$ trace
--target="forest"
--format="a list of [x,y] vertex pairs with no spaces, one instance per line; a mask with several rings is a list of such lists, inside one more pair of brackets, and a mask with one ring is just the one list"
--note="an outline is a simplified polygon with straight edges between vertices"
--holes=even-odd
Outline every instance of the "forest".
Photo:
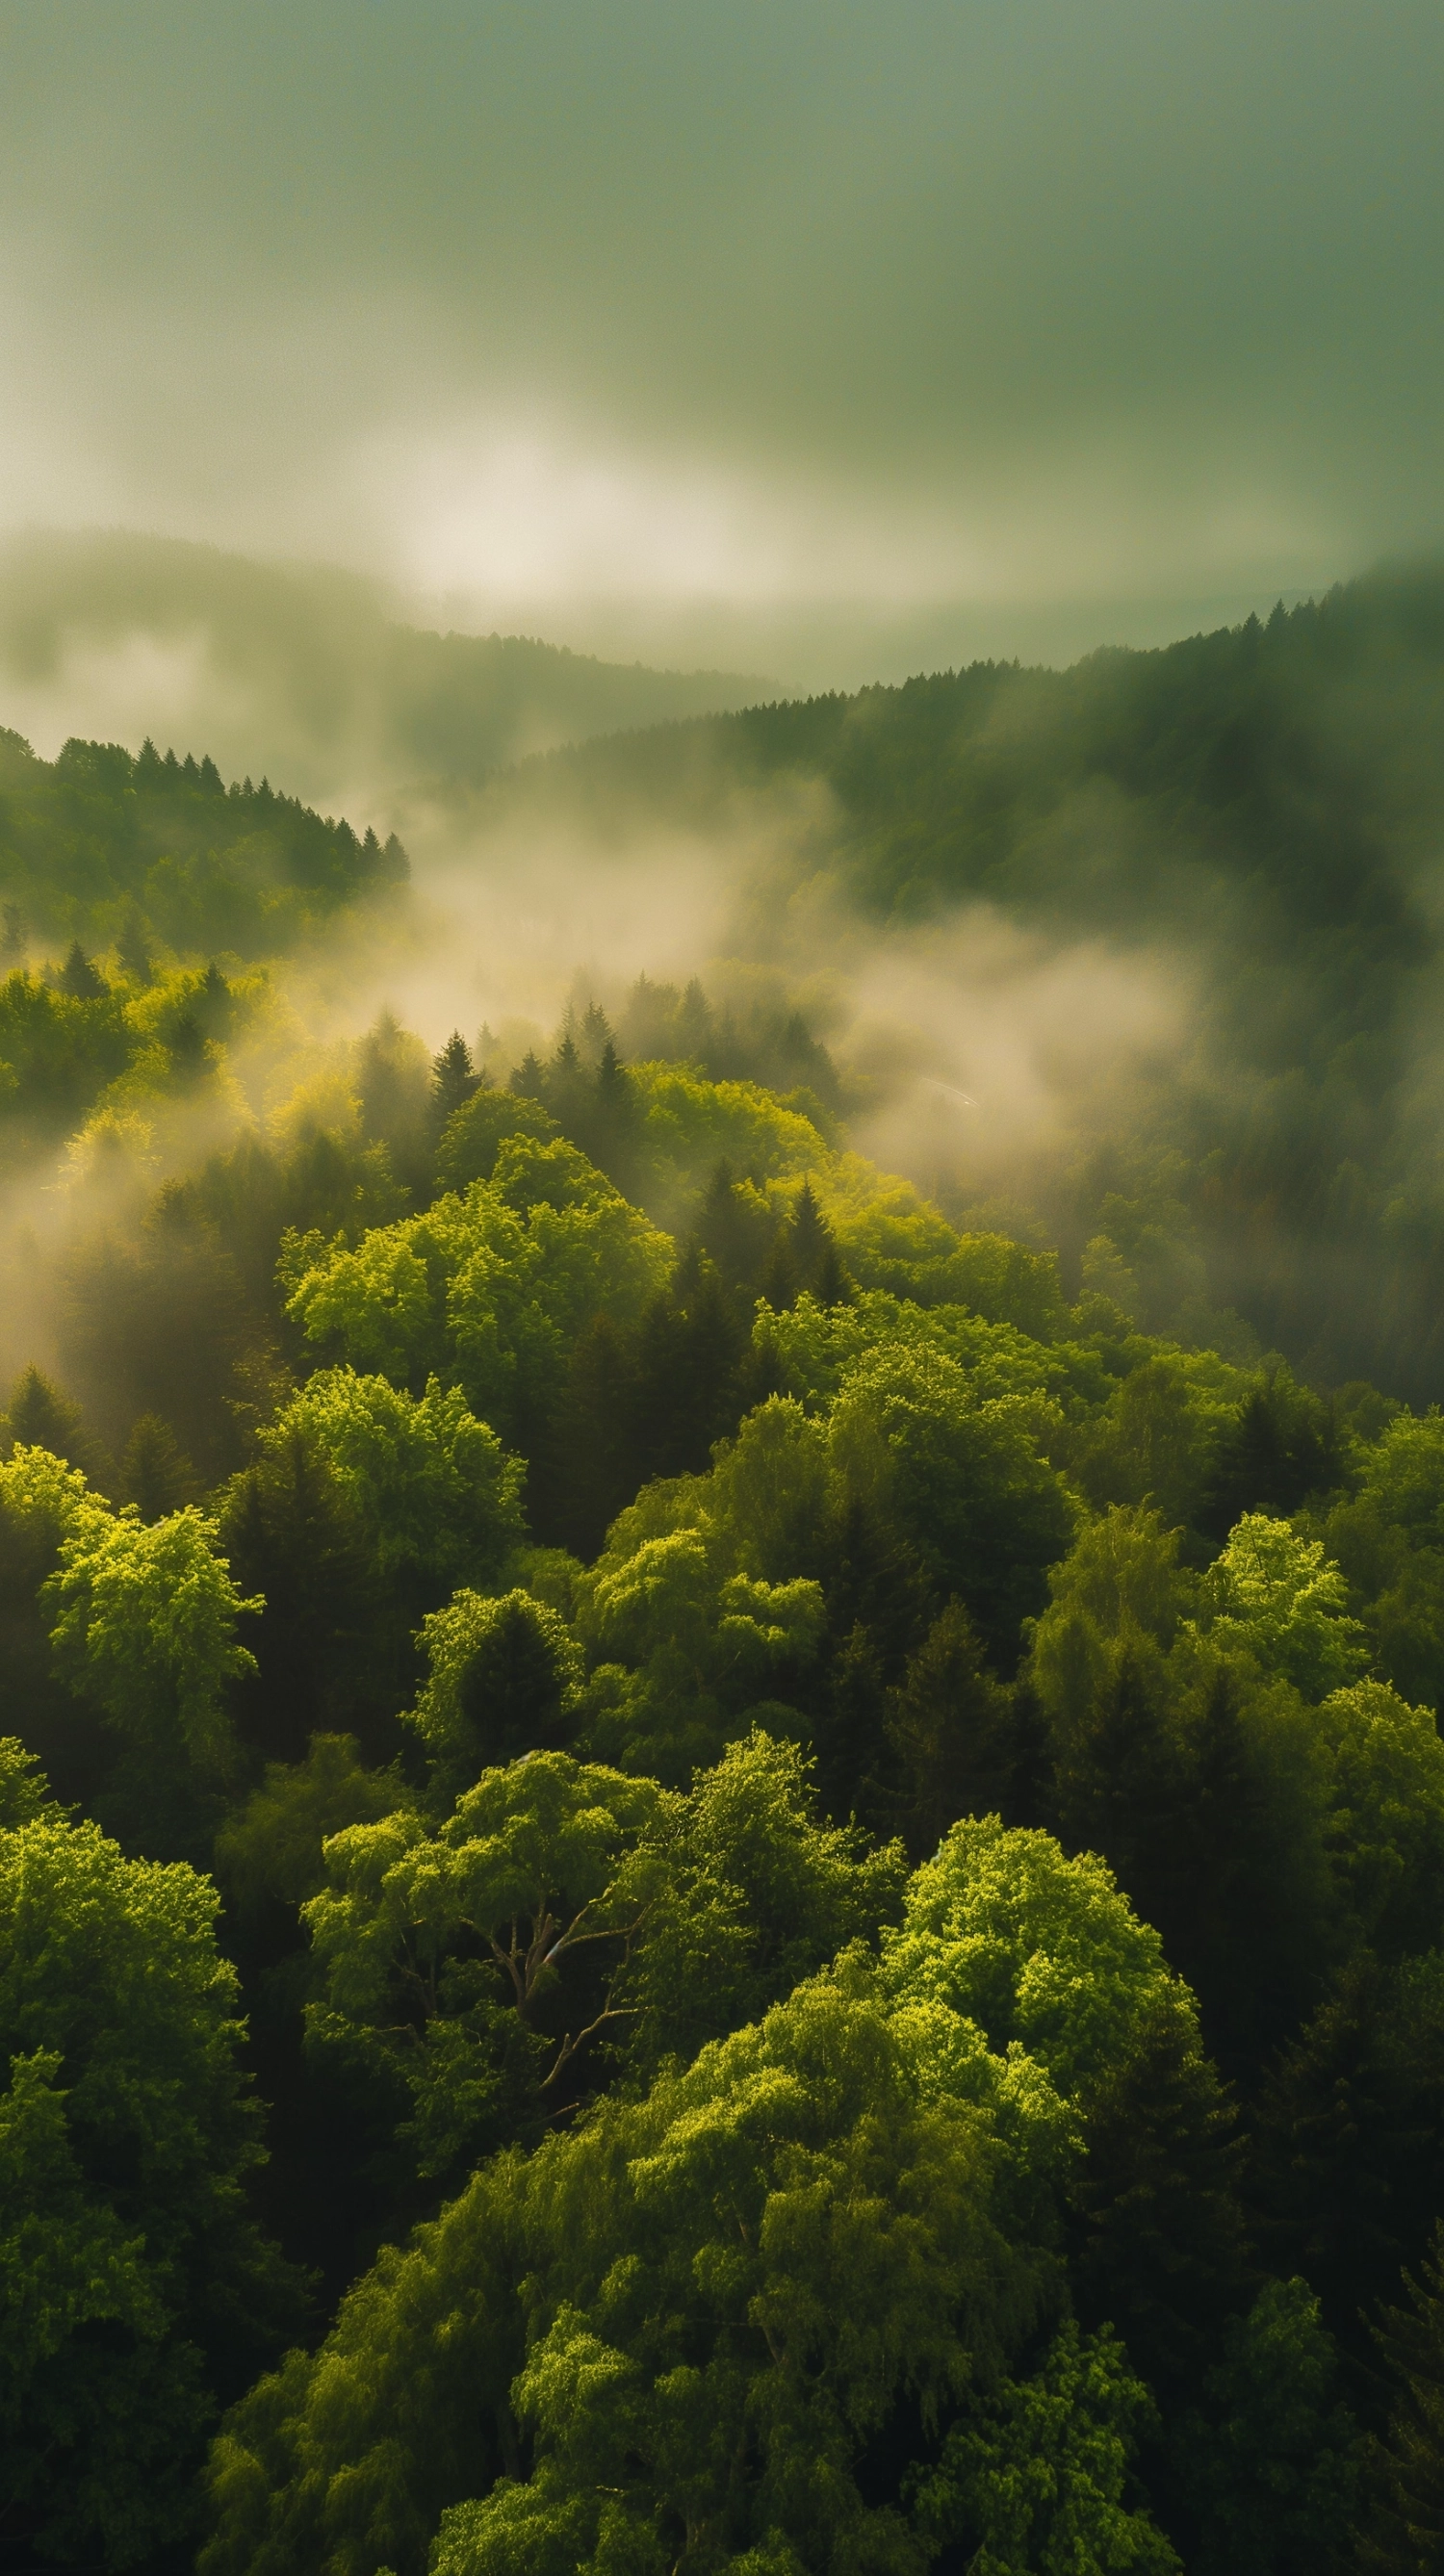
[[[775,819],[722,958],[576,985],[550,1022],[450,1029],[321,1009],[316,961],[401,953],[419,896],[402,839],[175,753],[72,740],[52,763],[0,735],[0,1145],[8,1375],[0,1441],[0,2532],[7,2569],[316,2576],[1417,2576],[1444,2553],[1444,1187],[1436,1142],[1444,578],[1384,574],[1264,622],[1051,673],[1004,665],[608,737],[453,785],[454,830],[527,832],[585,813],[597,883],[635,835]],[[881,1078],[809,1004],[789,907],[818,889],[874,943],[991,915],[1052,939],[1188,961],[1187,1039],[1017,1147],[908,1177],[861,1150]]]

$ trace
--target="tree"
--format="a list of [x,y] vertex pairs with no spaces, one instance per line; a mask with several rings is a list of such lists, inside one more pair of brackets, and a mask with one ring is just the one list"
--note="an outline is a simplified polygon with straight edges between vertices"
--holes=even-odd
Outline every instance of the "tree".
[[70,1824],[50,1809],[0,1831],[0,2062],[10,2066],[9,2091],[0,2096],[0,2275],[5,2279],[7,2328],[0,2357],[0,2460],[12,2543],[79,2565],[151,2566],[195,2529],[197,2469],[217,2401],[232,2397],[302,2319],[301,2283],[259,2235],[245,2208],[245,2179],[264,2153],[240,2068],[235,1974],[216,1951],[214,1891],[186,1866],[130,1861],[91,1824]]
[[45,1450],[95,1480],[102,1462],[97,1446],[86,1425],[81,1409],[32,1364],[23,1372],[12,1391],[5,1421],[7,1439],[12,1445]]
[[451,1111],[442,1132],[436,1155],[436,1175],[440,1188],[460,1192],[474,1182],[491,1180],[499,1147],[509,1137],[520,1133],[546,1142],[561,1131],[541,1101],[519,1096],[512,1088],[503,1093],[482,1085]]
[[1365,1954],[1347,1964],[1310,2020],[1269,2068],[1253,2113],[1254,2147],[1249,2188],[1260,2247],[1277,2271],[1302,2273],[1321,2299],[1323,2320],[1345,2354],[1355,2404],[1367,2403],[1372,2356],[1362,2323],[1394,2289],[1402,2267],[1422,2259],[1444,2192],[1444,1960],[1438,1952],[1390,1969]]
[[136,1847],[164,1856],[203,1849],[211,1806],[227,1777],[234,1748],[224,1695],[230,1681],[253,1670],[253,1658],[236,1637],[237,1619],[263,1605],[240,1595],[215,1547],[215,1526],[193,1505],[152,1525],[89,1507],[61,1541],[59,1567],[44,1586],[56,1666],[78,1697],[94,1706],[118,1740],[119,1757],[103,1803]]
[[449,1119],[479,1090],[487,1086],[488,1076],[476,1072],[465,1040],[459,1031],[455,1030],[432,1061],[431,1116],[434,1128],[439,1132],[445,1128]]
[[1146,2510],[1129,2502],[1130,2468],[1140,2425],[1147,2427],[1153,2412],[1148,2388],[1133,2374],[1123,2347],[1107,2327],[1085,2339],[1071,2321],[1058,2331],[1033,2376],[1005,2380],[980,2408],[949,2430],[938,2465],[917,2483],[915,2513],[927,2540],[970,2552],[966,2564],[985,2576],[1148,2576],[1181,2576],[1181,2562]]
[[922,1647],[910,1658],[903,1682],[888,1695],[887,1735],[901,1778],[901,1812],[908,1849],[917,1861],[934,1852],[948,1827],[961,1816],[998,1812],[1006,1806],[1011,1773],[1009,1696],[986,1667],[975,1629],[962,1603],[952,1602],[936,1618]]
[[92,961],[87,958],[79,940],[74,939],[63,964],[55,979],[58,989],[78,1001],[98,1000],[106,996],[110,989]]
[[1359,2490],[1359,2437],[1353,2418],[1337,2399],[1337,2357],[1306,2280],[1267,2281],[1247,2312],[1234,2318],[1224,2333],[1222,2358],[1204,2377],[1205,2408],[1188,2415],[1177,2428],[1173,2447],[1197,2538],[1188,2563],[1203,2576],[1329,2576],[1356,2567],[1353,2522]]
[[413,1397],[378,1375],[359,1375],[349,1367],[318,1370],[258,1441],[261,1461],[281,1457],[296,1433],[317,1445],[354,1510],[370,1560],[371,1581],[393,1587],[402,1615],[435,1607],[458,1584],[500,1573],[523,1533],[520,1507],[521,1463],[507,1455],[493,1430],[473,1415],[461,1390],[430,1378],[421,1397]]
[[819,1820],[810,1764],[796,1744],[756,1728],[697,1778],[686,1801],[663,1809],[655,1859],[648,1857],[649,1907],[635,1950],[615,1989],[634,2017],[617,2044],[629,2070],[650,2076],[669,2058],[685,2063],[707,2042],[756,2019],[854,1939],[874,1940],[880,1925],[898,1915],[905,1864],[897,1843],[877,1851],[856,1828],[835,1829]]
[[430,1670],[410,1721],[425,1742],[431,1765],[433,1794],[448,1805],[484,1773],[528,1753],[555,1748],[579,1701],[583,1665],[580,1647],[558,1614],[519,1588],[499,1598],[485,1598],[465,1588],[422,1623],[421,1642]]
[[897,1524],[923,1560],[942,1598],[954,1593],[967,1604],[987,1645],[1006,1673],[1017,1658],[1020,1621],[1043,1607],[1046,1568],[1064,1553],[1073,1534],[1077,1509],[1038,1446],[1040,1423],[1036,1405],[1011,1397],[978,1404],[960,1367],[939,1351],[916,1346],[872,1353],[847,1374],[828,1423],[830,1454],[843,1485]]
[[1254,1512],[1240,1519],[1203,1584],[1203,1616],[1206,1632],[1219,1647],[1239,1646],[1256,1655],[1267,1670],[1282,1673],[1309,1699],[1318,1700],[1356,1680],[1366,1660],[1362,1626],[1349,1615],[1347,1588],[1337,1566],[1325,1559],[1322,1542],[1301,1537],[1284,1521]]
[[0,1725],[22,1737],[60,1783],[64,1796],[95,1792],[97,1755],[103,1761],[99,1730],[53,1670],[47,1583],[59,1567],[62,1542],[86,1516],[101,1508],[82,1474],[45,1449],[16,1446],[0,1468]]
[[1203,2048],[1186,1989],[1159,1989],[1139,2014],[1115,2058],[1099,2068],[1079,2093],[1084,2154],[1067,2187],[1070,2285],[1085,2326],[1114,2325],[1168,2420],[1198,2386],[1202,2371],[1218,2358],[1226,2320],[1242,2301],[1248,2274],[1241,2185],[1244,2156],[1235,2109]]
[[119,1464],[118,1491],[120,1502],[133,1504],[143,1522],[154,1522],[198,1499],[194,1468],[180,1446],[171,1427],[157,1414],[144,1414],[135,1422]]
[[307,2007],[312,2043],[357,2052],[401,2070],[415,2107],[406,2133],[424,2176],[454,2171],[465,2157],[534,2125],[539,2101],[567,2099],[558,2088],[580,2050],[621,2017],[602,1983],[578,1973],[601,1946],[613,1970],[638,1937],[647,1898],[622,1869],[624,1861],[654,1824],[665,1800],[657,1786],[549,1751],[483,1774],[434,1834],[410,1809],[342,1831],[324,1846],[329,1885],[304,1907],[324,2002]]
[[1375,2576],[1430,2576],[1444,2555],[1444,2222],[1437,2222],[1417,2278],[1406,2271],[1403,2280],[1408,2306],[1386,2309],[1375,2337],[1389,2370],[1395,2395],[1386,2437],[1371,2461],[1374,2509],[1361,2552],[1361,2564]]
[[285,1418],[259,1433],[257,1459],[225,1488],[219,1500],[218,1540],[240,1587],[266,1605],[253,1633],[254,1671],[235,1684],[236,1721],[246,1741],[274,1757],[297,1761],[315,1729],[327,1730],[347,1715],[378,1750],[394,1730],[397,1651],[387,1632],[387,1599],[377,1579],[373,1533],[365,1496],[343,1474],[315,1418]]

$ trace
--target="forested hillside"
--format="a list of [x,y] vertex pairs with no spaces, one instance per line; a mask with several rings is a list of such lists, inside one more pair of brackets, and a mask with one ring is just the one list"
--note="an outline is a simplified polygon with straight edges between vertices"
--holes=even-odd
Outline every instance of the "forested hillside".
[[[1444,1397],[1444,1175],[1439,1158],[1440,853],[1444,824],[1444,573],[1377,574],[1299,608],[1153,652],[1103,651],[1062,672],[990,664],[843,697],[771,706],[591,745],[535,763],[493,792],[503,812],[571,817],[598,839],[675,826],[721,836],[781,798],[759,906],[783,933],[789,894],[828,885],[839,918],[859,912],[883,927],[942,925],[977,904],[1055,944],[1085,940],[1174,960],[1190,986],[1203,979],[1193,1044],[1172,1067],[1153,1066],[1106,1128],[1080,1124],[1065,1151],[1007,1171],[1005,1192],[1060,1249],[1071,1285],[1092,1241],[1141,1322],[1185,1331],[1195,1302],[1240,1310],[1268,1345],[1330,1384],[1369,1376],[1416,1403]],[[961,1152],[949,1202],[957,1215],[999,1187],[995,1172],[979,1182]],[[782,791],[823,790],[799,825]]]
[[[961,1168],[939,1201],[855,1149],[857,1078],[774,981],[657,981],[572,1004],[545,1038],[309,1028],[284,953],[396,900],[405,855],[200,764],[75,744],[50,768],[8,738],[3,836],[32,953],[6,983],[12,1371],[0,1439],[0,2535],[7,2568],[278,2576],[1331,2576],[1434,2565],[1444,2490],[1444,1417],[1404,1305],[1433,1275],[1386,1193],[1433,1188],[1407,997],[1430,990],[1431,594],[1381,588],[1260,629],[1058,675],[990,672],[614,745],[511,781],[509,800],[640,795],[702,827],[753,773],[810,766],[836,797],[834,861],[879,913],[972,890],[1121,937],[1221,907],[1214,1028],[1240,1031],[1231,1098],[1163,1076],[1119,1135],[1078,1135],[1016,1176],[1027,1222],[980,1221]],[[1104,767],[1153,856],[1063,863],[1060,816],[1099,797]],[[1399,1243],[1379,1379],[1355,1362],[1383,1312],[1342,1245]],[[1267,924],[1291,1005],[1229,989],[1227,966]],[[1360,1153],[1356,1235],[1318,1177]]]
[[604,731],[746,704],[764,684],[734,672],[663,671],[606,662],[525,636],[430,631],[375,583],[318,568],[273,566],[176,540],[99,530],[85,533],[34,532],[0,543],[0,686],[27,705],[26,731],[47,739],[54,708],[68,728],[150,731],[200,735],[224,767],[283,775],[311,801],[334,801],[359,778],[388,793],[419,779],[479,780],[525,754]]

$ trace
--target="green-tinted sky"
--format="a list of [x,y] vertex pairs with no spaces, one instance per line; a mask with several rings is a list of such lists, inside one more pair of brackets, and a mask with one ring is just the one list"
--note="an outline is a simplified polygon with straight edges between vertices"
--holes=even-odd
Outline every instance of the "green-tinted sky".
[[744,0],[186,0],[0,0],[0,518],[121,522],[374,567],[472,612],[596,646],[760,660],[791,675],[986,647],[1062,649],[1330,579],[1381,552],[1441,538],[1444,17],[1436,0]]

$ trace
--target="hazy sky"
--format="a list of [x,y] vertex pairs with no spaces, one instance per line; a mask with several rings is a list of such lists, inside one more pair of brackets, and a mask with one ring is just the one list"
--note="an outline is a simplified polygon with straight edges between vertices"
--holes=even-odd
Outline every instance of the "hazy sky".
[[449,603],[458,622],[526,626],[565,641],[830,676],[983,649],[1076,650],[1104,634],[1151,636],[1355,570],[1382,551],[1441,540],[1444,15],[1436,0],[770,0],[510,0],[60,0],[0,0],[0,524],[116,522],[366,567]]

